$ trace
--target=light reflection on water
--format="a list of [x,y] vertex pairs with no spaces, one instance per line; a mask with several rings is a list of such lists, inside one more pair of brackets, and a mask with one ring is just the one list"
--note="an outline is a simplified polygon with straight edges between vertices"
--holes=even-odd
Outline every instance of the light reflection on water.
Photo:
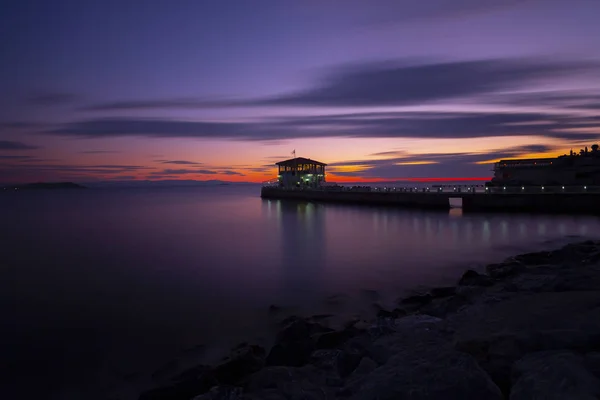
[[263,337],[270,318],[267,311],[269,304],[278,304],[288,310],[321,313],[327,306],[325,299],[336,294],[342,299],[339,312],[374,301],[363,296],[365,288],[378,292],[381,303],[417,286],[453,284],[466,267],[479,267],[517,253],[552,247],[587,236],[593,238],[600,236],[600,224],[597,218],[578,216],[463,214],[459,207],[443,212],[267,200],[258,198],[259,187],[234,187],[169,189],[31,193],[0,197],[0,234],[4,245],[0,300],[8,330],[2,332],[0,353],[22,369],[23,381],[2,370],[21,389],[32,380],[69,383],[80,381],[103,365],[135,366],[135,361],[150,365],[158,359],[196,345]]

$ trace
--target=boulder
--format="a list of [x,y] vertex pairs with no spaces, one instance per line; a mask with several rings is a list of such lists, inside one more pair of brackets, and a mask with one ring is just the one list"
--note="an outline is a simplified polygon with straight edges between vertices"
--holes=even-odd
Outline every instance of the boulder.
[[[377,339],[373,345],[382,352],[378,354],[371,350],[373,357],[387,356],[381,366],[362,376],[353,374],[344,388],[337,393],[341,396],[346,396],[353,400],[432,399],[463,399],[470,398],[498,400],[503,399],[500,390],[477,364],[473,357],[455,350],[450,345],[450,337],[443,320],[427,316],[409,316],[399,320],[394,334]],[[381,363],[374,358],[375,363]]]
[[256,345],[241,344],[233,350],[229,357],[213,369],[213,374],[221,384],[225,384],[232,385],[236,383],[244,377],[253,373],[261,369],[265,363],[265,349]]
[[301,368],[279,366],[267,367],[247,378],[244,384],[247,393],[256,397],[266,394],[275,394],[283,396],[283,398],[288,399],[324,400],[332,398],[334,388],[328,386],[328,375],[310,364]]
[[[283,323],[285,325],[281,331],[276,336],[275,344],[271,349],[266,359],[266,365],[273,366],[301,366],[307,363],[311,353],[316,349],[317,340],[315,336],[328,332],[334,332],[333,330],[318,323],[294,316],[286,319]],[[322,339],[322,346],[336,340],[341,340],[340,335]]]
[[526,266],[520,263],[516,262],[504,262],[506,263],[492,264],[486,266],[486,271],[489,276],[493,279],[501,279],[518,274],[526,270]]
[[311,338],[303,340],[283,342],[279,344],[275,344],[271,349],[266,359],[266,366],[300,366],[304,365],[308,362],[310,355],[316,348],[314,341]]
[[174,377],[171,383],[167,385],[147,391],[141,394],[139,400],[160,400],[164,399],[181,400],[188,400],[194,396],[202,394],[206,392],[213,387],[219,385],[233,385],[237,383],[245,377],[261,369],[264,365],[265,351],[261,346],[242,344],[234,348],[229,356],[223,360],[223,362],[215,367],[210,367],[201,365],[187,370]]
[[330,349],[326,350],[318,350],[312,353],[309,362],[317,368],[332,372],[343,379],[355,370],[362,358],[362,354],[359,352],[352,352],[336,349]]
[[338,347],[346,341],[351,338],[363,332],[361,329],[357,328],[353,325],[351,325],[341,330],[335,331],[331,331],[317,334],[312,337],[315,339],[317,349],[329,349]]
[[243,397],[242,388],[237,387],[223,386],[217,386],[212,388],[208,392],[195,397],[191,400],[245,400],[247,399],[244,395]]
[[403,298],[400,300],[400,304],[407,305],[421,306],[429,303],[432,301],[432,297],[430,293],[427,293],[423,294],[417,294],[413,295]]
[[484,295],[474,304],[463,309],[447,318],[449,326],[455,329],[455,341],[457,350],[465,352],[475,357],[483,368],[504,392],[508,393],[511,384],[510,371],[515,362],[530,352],[566,349],[582,352],[591,352],[600,347],[600,292],[545,292],[541,293],[516,293],[499,301],[490,302],[485,300],[490,296]]
[[473,270],[467,270],[462,276],[458,283],[459,286],[483,286],[485,287],[493,285],[493,281],[489,276],[483,275]]
[[188,400],[197,395],[204,393],[219,383],[210,369],[207,368],[204,372],[200,372],[200,370],[196,370],[196,373],[186,375],[185,378],[171,384],[146,391],[140,394],[139,400]]
[[600,398],[600,381],[584,367],[582,357],[568,351],[546,351],[528,354],[514,365],[512,374],[514,384],[511,390],[510,399],[515,400],[543,399],[552,400],[576,399],[581,400],[592,400]]

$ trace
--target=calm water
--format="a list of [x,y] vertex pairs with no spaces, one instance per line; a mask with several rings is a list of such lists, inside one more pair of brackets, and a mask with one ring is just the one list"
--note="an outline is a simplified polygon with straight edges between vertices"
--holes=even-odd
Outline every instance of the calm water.
[[334,312],[346,315],[371,312],[373,302],[388,303],[412,287],[454,283],[466,267],[477,268],[516,253],[554,247],[567,242],[600,236],[600,221],[593,217],[463,214],[458,210],[447,212],[408,211],[399,209],[299,203],[261,200],[256,186],[224,186],[209,188],[133,189],[93,189],[69,192],[23,192],[0,196],[0,305],[2,313],[1,347],[3,392],[17,398],[33,395],[34,391],[57,393],[43,398],[96,398],[88,390],[96,394],[127,381],[134,387],[166,360],[178,357],[181,363],[213,358],[223,348],[244,340],[268,344],[274,319],[267,309],[272,303],[282,307],[282,314]]

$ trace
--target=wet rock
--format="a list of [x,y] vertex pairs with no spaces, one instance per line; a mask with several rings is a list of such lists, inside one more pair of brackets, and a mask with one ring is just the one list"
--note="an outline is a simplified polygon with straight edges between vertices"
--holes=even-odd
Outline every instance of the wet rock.
[[244,377],[257,371],[263,367],[265,363],[265,349],[256,345],[252,345],[242,344],[234,349],[230,356],[221,364],[215,367],[213,371],[214,375],[221,384],[227,384],[232,385],[236,383]]
[[284,366],[301,366],[307,363],[311,353],[316,349],[316,335],[334,331],[318,323],[294,316],[289,318],[284,321],[285,325],[281,331],[277,334],[275,344],[271,349],[266,359],[266,365],[273,366],[277,365]]
[[413,295],[403,298],[400,300],[400,304],[407,305],[419,306],[427,304],[431,302],[433,298],[432,298],[431,294],[427,293],[425,294],[417,294]]
[[315,342],[311,339],[304,340],[292,341],[276,344],[272,347],[266,359],[266,366],[300,366],[304,365],[308,362],[310,355],[315,349]]
[[452,286],[448,286],[450,287],[438,287],[431,289],[431,295],[436,298],[440,297],[444,297],[453,296],[456,292],[456,287]]
[[322,333],[331,331],[333,330],[315,322],[311,322],[305,319],[296,317],[290,317],[284,321],[285,327],[276,335],[276,343],[292,342],[294,341],[305,340],[318,333]]
[[318,350],[312,353],[310,359],[310,364],[315,366],[315,367],[333,372],[340,377],[344,378],[354,371],[363,357],[359,352],[349,352],[337,349],[332,350]]
[[526,266],[520,263],[511,262],[509,263],[490,264],[486,267],[486,271],[489,276],[493,279],[501,279],[518,274],[526,270]]
[[247,398],[243,396],[242,388],[237,387],[225,386],[217,386],[212,388],[206,393],[195,397],[191,400],[246,400]]
[[209,367],[204,366],[197,367],[192,371],[182,374],[177,381],[165,386],[149,390],[143,393],[139,396],[139,400],[188,400],[196,395],[204,393],[219,383]]
[[327,332],[316,334],[314,338],[316,342],[314,346],[318,349],[328,349],[335,348],[341,345],[346,341],[354,336],[358,335],[362,331],[354,326],[340,330]]
[[[500,391],[471,356],[454,350],[450,345],[451,332],[447,331],[443,320],[429,316],[409,316],[399,320],[394,334],[376,339],[370,351],[371,355],[376,363],[382,365],[361,377],[353,375],[349,382],[338,394],[354,400],[430,399],[460,399],[464,398],[491,399],[503,399]],[[386,359],[377,361],[381,357]]]
[[327,384],[328,376],[322,370],[310,365],[299,368],[279,366],[267,367],[247,378],[244,385],[247,393],[257,396],[261,394],[269,393],[281,395],[286,399],[290,399],[323,400],[332,398],[332,394],[334,389]]
[[395,319],[400,318],[407,315],[407,311],[403,309],[399,308],[395,308],[394,310],[390,311],[384,309],[380,309],[377,314],[377,318],[388,318]]
[[565,351],[548,351],[528,354],[514,365],[513,372],[513,378],[514,384],[511,390],[510,400],[546,399],[550,400],[577,399],[596,399],[600,397],[600,381],[584,367],[582,357],[578,356],[571,352]]
[[485,287],[493,285],[493,281],[489,276],[483,275],[473,270],[467,270],[462,276],[458,283],[459,285],[464,286],[483,286]]
[[371,372],[376,369],[378,365],[375,361],[368,357],[362,357],[359,363],[352,373],[353,376],[362,376],[367,374]]
[[529,253],[518,255],[509,259],[511,261],[516,262],[527,265],[540,265],[547,264],[553,262],[557,258],[555,252],[541,251],[543,252],[537,252]]

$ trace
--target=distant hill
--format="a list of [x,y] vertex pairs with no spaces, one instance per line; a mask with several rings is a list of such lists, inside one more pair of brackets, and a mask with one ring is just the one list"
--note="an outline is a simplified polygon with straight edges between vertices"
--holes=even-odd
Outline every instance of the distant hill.
[[72,182],[64,182],[44,183],[40,182],[38,183],[34,183],[4,186],[2,189],[5,190],[43,190],[66,189],[83,189],[86,187]]
[[96,188],[129,187],[134,188],[141,187],[185,187],[208,186],[235,185],[251,185],[255,183],[247,182],[233,182],[217,180],[206,180],[202,181],[198,180],[159,180],[155,181],[149,180],[127,180],[125,181],[108,181],[86,182],[85,185],[91,188]]

